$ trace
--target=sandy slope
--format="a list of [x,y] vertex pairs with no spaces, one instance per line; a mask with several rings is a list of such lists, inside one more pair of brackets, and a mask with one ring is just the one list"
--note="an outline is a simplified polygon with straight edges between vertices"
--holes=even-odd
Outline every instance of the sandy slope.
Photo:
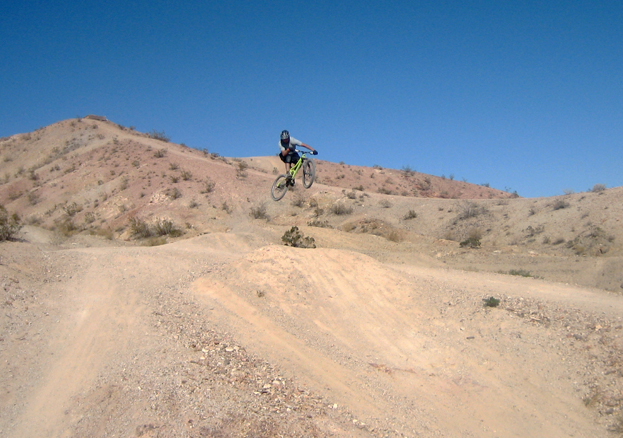
[[[602,371],[587,352],[601,358],[620,337],[623,303],[618,295],[536,280],[431,267],[415,263],[387,264],[350,250],[290,248],[275,244],[258,233],[215,233],[159,247],[110,247],[93,240],[84,245],[8,242],[1,247],[2,279],[7,298],[3,304],[2,371],[0,434],[7,437],[48,436],[497,436],[501,437],[554,436],[602,437],[614,421],[612,414],[599,418],[583,401],[596,377],[590,373]],[[483,308],[482,298],[493,295],[504,299],[499,308]],[[611,389],[620,390],[620,375],[609,373]]]

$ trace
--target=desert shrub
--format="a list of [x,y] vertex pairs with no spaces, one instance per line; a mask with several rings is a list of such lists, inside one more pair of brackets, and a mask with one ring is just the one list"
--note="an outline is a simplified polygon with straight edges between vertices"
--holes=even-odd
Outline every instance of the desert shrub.
[[149,134],[148,132],[149,137],[155,139],[165,142],[169,142],[171,138],[167,136],[164,131],[158,132],[160,131],[152,130]]
[[332,228],[332,227],[328,222],[327,220],[323,221],[321,221],[317,219],[314,219],[310,221],[306,224],[309,226],[324,228]]
[[417,213],[413,210],[409,210],[408,214],[407,212],[403,218],[405,220],[409,220],[417,218]]
[[481,230],[477,228],[474,228],[469,231],[468,238],[461,242],[460,243],[460,247],[477,248],[481,245],[480,239],[482,238],[482,234]]
[[414,174],[414,170],[408,165],[402,167],[402,171],[403,171],[405,177],[408,177],[413,175]]
[[392,193],[392,191],[391,190],[384,187],[380,187],[377,191],[381,194],[391,195]]
[[80,231],[79,227],[78,227],[69,216],[63,219],[56,222],[55,227],[56,231],[62,235],[68,237],[74,235]]
[[170,176],[171,183],[175,184],[179,182],[179,176],[175,175],[171,175],[173,176]]
[[201,205],[196,201],[197,200],[193,200],[195,199],[191,200],[188,206],[188,207],[192,209],[197,208]]
[[362,191],[364,191],[364,189],[363,185],[359,185],[359,186],[353,188],[353,190]]
[[182,194],[179,189],[175,188],[170,188],[165,191],[165,194],[172,200],[174,200],[182,197]]
[[228,202],[223,202],[221,206],[221,209],[226,212],[226,213],[231,214],[233,210],[233,208],[226,203]]
[[476,248],[480,247],[481,244],[480,239],[473,237],[468,237],[468,238],[460,242],[460,247]]
[[344,204],[338,203],[334,204],[333,204],[330,210],[332,214],[339,215],[343,215],[352,214],[353,210],[353,208]]
[[185,181],[188,181],[192,179],[192,174],[191,172],[186,170],[182,170],[180,174],[181,178]]
[[80,213],[78,212],[82,211],[82,206],[79,205],[75,202],[70,203],[72,204],[68,204],[64,206],[63,205],[63,209],[68,216],[71,217],[75,216],[75,214]]
[[18,199],[24,194],[22,193],[24,192],[13,189],[11,189],[8,194],[9,200],[13,201]]
[[121,179],[121,183],[119,188],[121,192],[122,191],[126,190],[129,186],[129,178],[126,176]]
[[463,220],[479,216],[479,215],[487,213],[487,209],[483,206],[481,206],[474,202],[467,201],[459,205],[459,212],[458,219]]
[[131,217],[129,220],[130,224],[130,232],[133,237],[142,238],[147,238],[152,236],[152,231],[148,224],[144,221],[135,217]]
[[301,208],[304,207],[306,201],[304,196],[301,194],[297,194],[299,195],[295,196],[291,203],[293,206]]
[[389,231],[385,237],[389,240],[393,242],[399,242],[403,240],[403,235],[401,231],[399,230],[393,229]]
[[107,227],[109,228],[99,228],[95,230],[94,231],[95,235],[102,237],[108,240],[113,240],[114,234],[111,228]]
[[570,206],[569,202],[563,199],[558,199],[553,203],[552,207],[554,211],[562,209],[567,208]]
[[590,190],[591,192],[596,193],[603,192],[606,188],[607,187],[603,184],[595,184]]
[[522,269],[513,270],[515,269],[511,270],[509,270],[508,274],[510,275],[526,277],[532,277],[531,273],[529,271]]
[[353,189],[353,191],[347,193],[346,196],[350,199],[356,199],[356,194]]
[[561,237],[560,237],[556,239],[552,242],[552,245],[557,245],[561,244],[565,242],[565,239]]
[[285,232],[281,239],[282,239],[284,245],[289,246],[303,248],[316,248],[315,239],[312,237],[304,236],[302,232],[295,225],[291,229]]
[[202,194],[205,194],[210,193],[214,190],[215,184],[209,177],[206,177],[206,180],[204,184],[204,190],[201,191]]
[[169,165],[169,170],[170,170],[174,171],[179,169],[179,165],[175,163],[171,162]]
[[250,217],[254,218],[255,219],[264,219],[268,221],[269,217],[266,211],[266,207],[263,203],[261,206],[256,207],[252,207],[250,210]]
[[21,219],[16,213],[10,214],[8,212],[3,205],[0,205],[0,241],[4,241],[9,240],[22,228]]
[[154,234],[157,236],[166,236],[177,237],[182,235],[183,231],[174,225],[173,221],[166,219],[158,219],[154,225]]
[[500,304],[500,300],[492,296],[491,297],[484,299],[483,298],[484,306],[487,307],[496,307]]
[[36,192],[29,192],[27,197],[30,205],[35,205],[40,202],[40,197],[38,193]]
[[161,158],[165,157],[167,152],[166,149],[159,149],[154,153],[154,157],[157,158]]
[[382,208],[390,208],[392,205],[390,201],[385,199],[384,199],[380,201],[379,204]]
[[94,222],[96,220],[95,215],[93,212],[88,212],[85,214],[84,221],[86,224],[90,224]]

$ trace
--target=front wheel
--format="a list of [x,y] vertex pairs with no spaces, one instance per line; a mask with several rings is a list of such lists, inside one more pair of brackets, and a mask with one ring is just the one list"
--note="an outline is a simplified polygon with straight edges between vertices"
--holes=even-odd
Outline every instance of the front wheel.
[[271,195],[274,201],[278,201],[284,197],[288,190],[287,179],[286,181],[287,174],[282,174],[277,177],[272,186],[271,191]]
[[303,185],[306,189],[311,187],[315,179],[315,161],[306,159],[303,164]]

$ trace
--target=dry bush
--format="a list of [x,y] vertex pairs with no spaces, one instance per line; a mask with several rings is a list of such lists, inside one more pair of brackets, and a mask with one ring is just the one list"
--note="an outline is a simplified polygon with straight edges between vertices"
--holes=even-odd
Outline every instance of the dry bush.
[[148,132],[149,137],[155,139],[165,142],[169,142],[171,138],[167,136],[164,131],[158,132],[160,131],[152,130],[149,134]]
[[181,178],[185,181],[188,181],[192,179],[192,174],[191,172],[186,170],[182,170],[180,174]]
[[201,191],[202,194],[206,194],[210,193],[214,190],[215,186],[215,183],[208,177],[206,177],[206,180],[204,186],[204,190]]
[[165,219],[158,219],[153,227],[155,236],[165,236],[178,237],[182,235],[183,231],[176,226],[171,220]]
[[250,210],[250,217],[254,218],[255,219],[264,219],[268,221],[269,217],[266,210],[266,206],[263,204],[260,206],[256,207],[252,207]]
[[474,202],[470,201],[467,201],[460,204],[458,209],[460,213],[456,219],[463,220],[479,216],[479,215],[487,213],[489,211],[483,206],[481,206]]
[[413,210],[409,210],[408,214],[407,212],[403,218],[405,220],[409,220],[417,218],[417,213]]
[[353,208],[344,204],[340,203],[336,203],[335,205],[334,203],[330,209],[330,212],[336,215],[345,215],[352,214],[353,210]]
[[557,199],[552,205],[552,207],[554,211],[562,209],[567,208],[570,206],[569,202],[563,199]]
[[606,188],[607,187],[603,184],[595,184],[590,190],[591,192],[596,193],[603,192]]
[[0,205],[0,241],[4,241],[9,240],[20,230],[22,226],[20,218],[16,213],[10,214],[8,212],[3,205]]

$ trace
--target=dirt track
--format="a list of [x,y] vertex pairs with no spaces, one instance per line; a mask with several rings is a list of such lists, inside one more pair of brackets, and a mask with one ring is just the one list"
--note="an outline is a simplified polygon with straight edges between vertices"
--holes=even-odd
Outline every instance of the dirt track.
[[[251,233],[214,233],[158,247],[104,246],[103,241],[85,238],[59,247],[31,236],[32,242],[6,242],[0,249],[0,266],[5,296],[2,312],[0,435],[9,437],[44,436],[397,436],[486,437],[565,436],[600,437],[617,425],[616,411],[607,404],[621,395],[620,359],[623,306],[619,295],[533,279],[432,267],[435,263],[384,263],[351,250],[290,248],[274,244],[267,229]],[[497,308],[484,308],[482,299],[493,295],[503,300]]]

